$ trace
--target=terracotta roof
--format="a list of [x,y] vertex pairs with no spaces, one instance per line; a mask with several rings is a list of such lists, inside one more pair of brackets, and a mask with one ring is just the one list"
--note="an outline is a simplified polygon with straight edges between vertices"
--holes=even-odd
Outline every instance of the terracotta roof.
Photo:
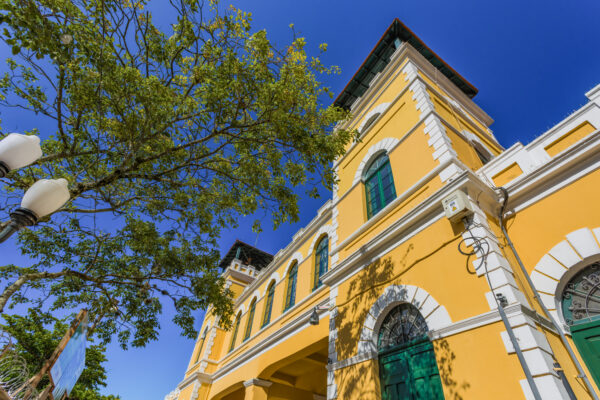
[[396,18],[388,28],[355,74],[342,91],[334,102],[334,104],[345,109],[349,109],[351,105],[357,98],[361,97],[368,88],[371,81],[389,62],[390,57],[394,52],[403,42],[407,42],[429,61],[434,66],[448,78],[470,98],[474,97],[477,94],[478,90],[446,63],[407,27],[398,19]]

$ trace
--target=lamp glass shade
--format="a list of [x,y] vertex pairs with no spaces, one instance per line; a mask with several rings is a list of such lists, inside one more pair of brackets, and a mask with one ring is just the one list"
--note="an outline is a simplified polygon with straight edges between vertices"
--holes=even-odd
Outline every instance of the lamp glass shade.
[[43,179],[37,181],[28,189],[24,195],[20,206],[34,212],[38,217],[42,217],[51,213],[57,210],[69,200],[70,196],[68,188],[68,181],[62,178],[53,180]]
[[4,162],[11,170],[17,169],[26,166],[30,164],[42,156],[42,151],[40,145],[40,138],[37,136],[11,133],[0,141],[0,161]]

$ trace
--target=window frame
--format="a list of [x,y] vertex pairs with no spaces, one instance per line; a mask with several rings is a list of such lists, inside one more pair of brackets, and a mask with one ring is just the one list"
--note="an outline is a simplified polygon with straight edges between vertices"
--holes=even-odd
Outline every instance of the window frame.
[[[384,152],[373,158],[365,172],[362,180],[364,184],[367,210],[367,218],[370,219],[378,213],[394,200],[397,197],[395,188],[395,184],[388,153]],[[390,182],[388,186],[391,188],[391,195],[387,199],[385,195],[383,180],[384,172],[388,174]],[[372,185],[375,185],[376,197],[375,202],[371,197]],[[380,164],[373,168],[379,161]],[[380,161],[385,158],[386,159],[380,162]]]
[[265,297],[265,309],[263,315],[263,320],[261,325],[261,329],[270,323],[270,322],[274,297],[275,287],[276,281],[272,280],[267,289],[267,294]]
[[236,342],[242,315],[241,310],[236,317],[236,319],[234,325],[234,329],[233,334],[228,352],[231,352],[235,347],[235,342]]
[[[314,256],[315,263],[314,274],[313,287],[313,291],[322,286],[321,277],[323,275],[328,271],[329,247],[329,237],[325,234],[318,242],[315,248],[315,258]],[[323,272],[321,267],[323,263],[324,259],[324,267]],[[325,245],[322,244],[325,243]]]
[[247,341],[251,335],[254,316],[256,307],[257,300],[256,296],[252,301],[249,308],[248,315],[248,319],[244,335],[243,342]]
[[208,333],[209,326],[207,325],[204,330],[203,333],[200,338],[201,340],[201,342],[198,349],[198,353],[195,360],[194,364],[198,362],[200,359],[201,354],[202,352],[202,348],[204,345],[205,340]]
[[296,290],[297,284],[298,265],[298,261],[294,261],[289,269],[288,274],[287,284],[286,295],[284,306],[284,311],[286,311],[295,305]]

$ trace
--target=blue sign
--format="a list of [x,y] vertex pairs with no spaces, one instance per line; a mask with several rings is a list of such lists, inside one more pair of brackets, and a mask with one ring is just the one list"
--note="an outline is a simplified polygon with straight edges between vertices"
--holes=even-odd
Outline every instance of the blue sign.
[[78,326],[76,330],[52,367],[50,373],[55,386],[52,394],[55,400],[61,399],[66,394],[68,395],[72,390],[85,367],[85,359],[87,339],[87,316]]

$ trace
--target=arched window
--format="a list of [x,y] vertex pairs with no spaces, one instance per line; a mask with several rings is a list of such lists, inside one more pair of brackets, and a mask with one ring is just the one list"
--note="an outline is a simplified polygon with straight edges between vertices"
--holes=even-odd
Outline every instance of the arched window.
[[234,324],[234,328],[232,338],[230,345],[229,352],[233,350],[235,346],[237,336],[239,328],[241,317],[241,312],[239,312],[237,316]]
[[579,272],[569,280],[562,292],[561,307],[564,319],[567,325],[571,327],[575,325],[583,324],[594,321],[600,321],[600,261],[589,265]]
[[475,141],[471,141],[471,143],[478,157],[482,163],[484,165],[488,163],[493,157],[493,156],[484,146],[479,143]]
[[321,278],[328,270],[328,237],[324,236],[319,242],[316,248],[315,255],[315,269],[313,286],[313,290],[321,286],[322,285]]
[[199,346],[197,355],[195,361],[196,364],[198,362],[200,358],[202,353],[202,349],[208,332],[209,326],[207,325],[204,330],[201,336],[201,341]]
[[365,123],[362,128],[360,132],[361,134],[365,132],[375,121],[380,115],[382,113],[377,113],[369,117],[369,118]]
[[272,281],[269,286],[267,290],[267,294],[266,299],[264,315],[263,316],[262,327],[266,326],[270,321],[273,302],[275,289],[275,281]]
[[408,303],[403,303],[393,308],[386,316],[378,332],[378,352],[380,383],[383,398],[409,398],[435,400],[444,400],[444,395],[440,375],[432,342],[427,335],[428,329],[426,321],[416,307]]
[[251,334],[256,305],[256,298],[254,298],[251,303],[248,314],[248,319],[244,336],[244,341],[245,341],[249,338]]
[[403,303],[393,308],[386,316],[379,330],[378,341],[378,350],[383,351],[396,346],[408,344],[425,337],[428,331],[426,321],[416,307],[408,303]]
[[288,276],[287,288],[284,311],[290,308],[295,305],[296,287],[298,266],[298,262],[295,261],[289,271]]
[[368,219],[370,218],[382,209],[393,200],[396,198],[394,183],[391,168],[387,154],[383,153],[374,160],[366,171],[364,178],[366,194]]

